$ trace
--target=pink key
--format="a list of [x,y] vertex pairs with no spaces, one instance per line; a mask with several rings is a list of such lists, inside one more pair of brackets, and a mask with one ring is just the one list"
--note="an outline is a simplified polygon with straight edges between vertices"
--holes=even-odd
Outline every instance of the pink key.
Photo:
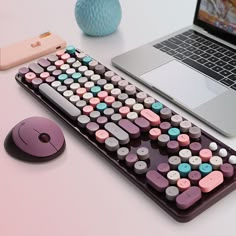
[[66,53],[61,56],[61,60],[65,61],[64,62],[68,59],[70,58],[70,54]]
[[201,158],[203,162],[208,162],[212,156],[212,151],[209,149],[202,149],[199,153],[199,155]]
[[88,91],[84,88],[79,88],[76,90],[76,94],[81,97]]
[[55,66],[58,68],[60,68],[64,63],[64,61],[62,60],[58,60],[55,62]]
[[83,113],[84,115],[88,115],[94,110],[92,106],[90,105],[86,105],[88,106],[84,106],[83,109]]
[[161,134],[161,130],[158,128],[152,128],[149,132],[149,136],[151,140],[157,140],[158,138]]
[[149,121],[152,126],[158,126],[160,123],[160,117],[155,113],[151,110],[149,109],[143,109],[140,113],[142,117],[143,117]]
[[95,135],[96,139],[99,143],[105,143],[105,140],[109,137],[109,133],[105,130],[100,130],[96,131]]
[[96,97],[95,98],[91,98],[89,101],[90,105],[94,107],[92,108],[96,107],[96,105],[100,103],[100,99]]
[[36,76],[33,72],[29,72],[25,74],[25,80],[29,83],[31,83],[34,78],[36,78]]
[[108,92],[106,91],[102,91],[97,94],[98,98],[102,101],[104,101],[104,99],[108,96]]
[[57,56],[60,57],[64,54],[65,54],[65,50],[61,49],[63,50],[58,50],[56,53]]
[[182,192],[186,190],[191,187],[191,183],[190,183],[189,179],[186,178],[182,178],[177,181],[177,186],[181,192]]
[[190,139],[188,135],[186,134],[181,134],[177,137],[177,141],[178,141],[180,146],[183,147],[188,146],[190,143]]
[[124,106],[120,108],[119,111],[119,112],[124,119],[130,111],[130,108],[126,106]]
[[105,103],[109,106],[111,106],[114,101],[115,103],[115,98],[112,96],[107,96],[104,100]]
[[43,80],[45,80],[51,75],[47,72],[43,72],[40,74],[40,78]]

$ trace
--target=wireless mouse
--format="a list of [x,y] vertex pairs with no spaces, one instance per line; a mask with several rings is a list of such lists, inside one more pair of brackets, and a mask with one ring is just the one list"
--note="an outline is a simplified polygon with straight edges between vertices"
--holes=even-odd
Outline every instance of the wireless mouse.
[[30,117],[20,122],[16,125],[13,128],[9,133],[6,138],[4,144],[6,151],[12,156],[18,159],[31,162],[44,162],[52,159],[57,157],[64,151],[65,147],[65,141],[63,133],[60,127],[54,122],[46,118],[40,117]]

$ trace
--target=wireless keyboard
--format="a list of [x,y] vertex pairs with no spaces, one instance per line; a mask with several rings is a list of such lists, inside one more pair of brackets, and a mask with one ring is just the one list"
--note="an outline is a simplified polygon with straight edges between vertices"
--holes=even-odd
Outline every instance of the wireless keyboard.
[[235,189],[236,178],[235,174],[236,152],[204,131],[173,111],[109,69],[81,51],[69,45],[65,50],[61,50],[56,53],[20,69],[15,79],[19,84],[76,130],[95,150],[99,152],[122,173],[175,219],[181,222],[187,222],[195,217],[229,193]]

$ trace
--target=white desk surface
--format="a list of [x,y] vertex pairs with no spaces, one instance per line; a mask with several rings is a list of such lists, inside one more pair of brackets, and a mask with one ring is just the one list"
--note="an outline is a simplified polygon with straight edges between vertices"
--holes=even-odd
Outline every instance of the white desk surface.
[[[94,151],[89,149],[85,143],[67,126],[59,119],[22,89],[13,79],[18,67],[4,72],[0,72],[0,106],[1,110],[0,141],[1,145],[0,152],[0,236],[118,236],[125,235],[146,236],[156,235],[195,236],[204,235],[223,235],[227,231],[229,235],[235,235],[236,192],[233,192],[189,223],[183,224],[177,222],[173,219]],[[114,56],[165,35],[188,25],[192,23],[195,8],[196,0],[183,0],[179,1],[167,0],[121,0],[123,11],[122,22],[117,32],[107,37],[101,38],[93,38],[85,36],[77,26],[74,17],[74,10],[75,0],[60,1],[56,0],[42,0],[38,1],[26,0],[17,1],[11,0],[1,1],[0,14],[0,47],[5,45],[37,35],[48,30],[56,33],[63,37],[70,44],[74,44],[107,66],[112,68],[110,59]],[[41,116],[48,117],[59,123],[64,132],[67,144],[66,150],[60,158],[44,164],[36,165],[25,163],[14,159],[7,155],[3,146],[4,138],[13,126],[21,120],[31,116]],[[120,74],[163,102],[213,135],[236,149],[236,138],[229,139],[214,131],[179,108],[160,97],[129,77],[120,72]]]

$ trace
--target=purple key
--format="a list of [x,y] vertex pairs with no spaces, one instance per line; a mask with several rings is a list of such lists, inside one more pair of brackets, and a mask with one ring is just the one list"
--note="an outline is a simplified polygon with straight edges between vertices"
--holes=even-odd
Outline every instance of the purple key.
[[39,76],[43,71],[44,73],[44,70],[41,66],[36,63],[33,63],[29,64],[29,69],[37,75]]
[[170,171],[170,165],[167,163],[162,163],[157,166],[157,171],[161,174],[165,176],[166,176],[169,171]]
[[202,145],[201,144],[197,142],[194,142],[189,145],[189,149],[190,149],[193,155],[198,155],[201,149],[202,149]]
[[130,138],[133,138],[134,139],[139,137],[140,135],[140,131],[139,127],[134,124],[130,121],[126,119],[121,119],[118,123],[118,125],[122,128],[129,134]]
[[224,174],[222,175],[226,178],[229,178],[233,176],[234,174],[234,168],[231,164],[227,163],[224,164],[220,166],[220,171]]
[[151,171],[148,171],[146,175],[147,183],[151,186],[156,190],[159,192],[164,192],[165,190],[169,185],[169,181],[159,173],[158,172],[154,170],[149,170]]
[[128,166],[129,167],[133,167],[134,165],[138,160],[138,156],[134,153],[129,153],[126,157],[125,159],[127,167]]
[[141,132],[148,132],[150,129],[150,122],[145,119],[146,118],[140,117],[136,119],[135,118],[134,123],[140,128]]
[[104,116],[102,116],[98,118],[97,121],[98,124],[102,129],[107,122],[108,122],[108,118]]
[[201,173],[198,171],[194,170],[194,171],[189,172],[188,177],[192,185],[198,185],[198,183],[201,179]]
[[52,64],[46,59],[44,58],[42,58],[37,61],[37,62],[41,67],[46,68]]
[[52,54],[47,57],[48,61],[50,61],[52,63],[56,62],[56,61],[60,59],[56,56],[57,55]]
[[171,154],[178,153],[180,148],[179,146],[179,142],[174,140],[170,141],[167,143],[167,151]]
[[60,70],[54,70],[52,73],[53,76],[56,77],[58,77],[61,73],[62,75],[62,71]]
[[162,133],[167,133],[170,128],[171,128],[171,124],[168,122],[161,122],[159,128],[161,129]]
[[94,136],[96,131],[99,130],[99,125],[97,123],[93,122],[90,122],[86,125],[86,129],[89,134],[89,135]]
[[18,73],[22,76],[23,76],[29,72],[29,69],[27,67],[23,67],[19,69]]
[[195,186],[191,187],[179,195],[177,196],[176,201],[176,206],[180,209],[187,209],[193,205],[198,201],[200,200],[202,196],[201,189],[198,187]]

